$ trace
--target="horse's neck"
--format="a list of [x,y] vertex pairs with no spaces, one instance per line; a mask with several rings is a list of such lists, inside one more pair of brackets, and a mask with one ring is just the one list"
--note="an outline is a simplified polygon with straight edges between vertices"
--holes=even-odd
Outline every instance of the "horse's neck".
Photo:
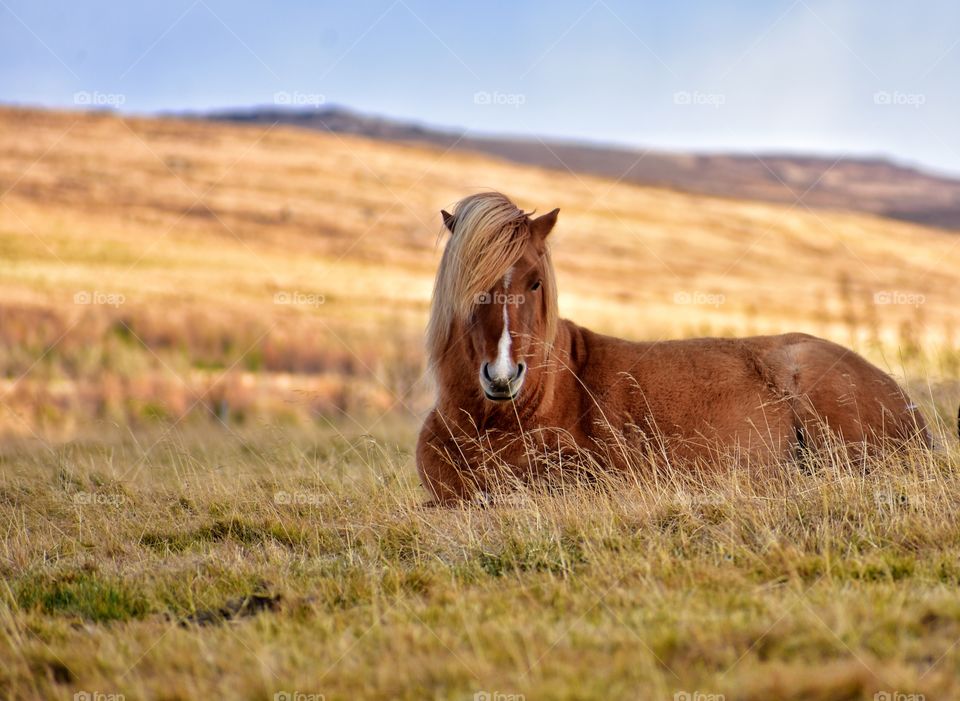
[[550,416],[554,421],[561,421],[561,415],[566,411],[574,409],[578,403],[570,400],[574,397],[578,397],[582,391],[579,378],[582,377],[582,363],[585,356],[585,346],[586,340],[582,328],[567,319],[561,319],[558,324],[557,335],[541,381],[542,389],[540,400],[539,413]]

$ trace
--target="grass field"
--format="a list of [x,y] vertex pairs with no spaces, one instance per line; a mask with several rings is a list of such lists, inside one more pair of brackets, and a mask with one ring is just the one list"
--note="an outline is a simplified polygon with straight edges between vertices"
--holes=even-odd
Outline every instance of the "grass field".
[[[960,388],[956,286],[960,244],[957,234],[860,215],[702,197],[511,165],[488,158],[293,130],[3,109],[0,122],[0,696],[14,698],[302,699],[677,699],[948,699],[960,697],[960,462],[955,427]],[[639,475],[631,482],[553,494],[530,493],[493,508],[426,509],[411,457],[418,425],[432,398],[421,341],[438,254],[439,208],[483,187],[502,189],[528,208],[563,210],[554,243],[564,317],[634,339],[799,330],[851,345],[898,377],[937,424],[946,452],[861,467],[835,455],[806,472],[789,466],[762,480],[739,473]]]
[[146,429],[171,421],[208,420],[213,413],[240,425],[257,417],[306,424],[319,415],[397,412],[417,416],[429,407],[432,393],[424,374],[422,336],[439,252],[440,208],[484,187],[502,189],[528,209],[562,208],[554,243],[562,314],[592,328],[639,340],[695,335],[806,331],[851,345],[899,376],[946,379],[960,377],[960,311],[955,302],[960,236],[863,215],[808,210],[801,200],[790,207],[702,197],[508,164],[490,158],[288,129],[0,108],[0,432],[73,438],[92,424]]
[[924,694],[927,699],[957,698],[960,680],[960,456],[918,456],[901,468],[889,463],[866,477],[843,461],[827,462],[812,476],[785,469],[782,478],[756,483],[734,474],[705,482],[644,478],[600,492],[576,489],[565,495],[526,494],[505,507],[425,510],[410,462],[411,431],[385,425],[375,435],[345,435],[334,430],[235,436],[185,435],[67,446],[37,453],[9,447],[2,456],[3,572],[0,688],[5,696],[67,698],[77,691],[141,698],[275,698],[285,691],[306,698],[498,698],[583,698],[872,699],[876,693]]

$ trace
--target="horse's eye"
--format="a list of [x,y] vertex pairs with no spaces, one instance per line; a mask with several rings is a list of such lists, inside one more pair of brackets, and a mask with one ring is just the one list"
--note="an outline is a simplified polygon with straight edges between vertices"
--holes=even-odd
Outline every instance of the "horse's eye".
[[532,285],[531,290],[535,291],[540,288],[541,284],[541,280],[538,280]]

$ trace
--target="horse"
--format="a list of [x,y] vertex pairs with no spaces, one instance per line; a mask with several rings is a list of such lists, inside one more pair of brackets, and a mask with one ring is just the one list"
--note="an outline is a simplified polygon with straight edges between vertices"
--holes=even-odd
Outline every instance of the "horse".
[[559,317],[557,283],[548,243],[560,209],[533,218],[498,191],[470,195],[440,215],[449,234],[436,276],[427,333],[427,358],[437,386],[436,404],[423,423],[416,449],[417,468],[422,484],[439,506],[489,497],[496,485],[512,480],[528,484],[590,464],[602,471],[620,472],[634,468],[638,452],[653,455],[658,462],[675,468],[691,461],[711,461],[728,452],[754,465],[771,465],[800,460],[834,441],[862,452],[888,445],[899,449],[914,444],[932,447],[932,437],[918,408],[891,377],[848,348],[805,333],[744,337],[635,342],[600,334]]

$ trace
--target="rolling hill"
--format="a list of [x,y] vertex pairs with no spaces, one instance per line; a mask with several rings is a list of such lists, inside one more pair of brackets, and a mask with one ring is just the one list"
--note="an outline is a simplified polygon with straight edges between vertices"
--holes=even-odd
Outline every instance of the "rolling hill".
[[337,133],[358,135],[394,142],[427,144],[446,149],[484,153],[518,163],[599,176],[641,185],[669,188],[691,193],[803,205],[811,207],[867,212],[886,217],[960,230],[960,181],[880,158],[849,157],[841,154],[831,157],[773,154],[674,153],[663,151],[520,137],[476,136],[462,130],[440,129],[384,118],[361,115],[336,106],[298,110],[271,108],[219,111],[204,116],[212,120],[245,123],[281,124]]
[[528,209],[562,208],[553,244],[560,278],[562,314],[594,328],[640,340],[705,333],[748,333],[804,330],[854,345],[902,376],[905,362],[922,361],[933,376],[953,373],[957,321],[956,270],[960,269],[960,238],[944,231],[872,216],[692,194],[517,164],[471,152],[285,127],[2,108],[0,123],[0,428],[19,433],[78,430],[91,421],[178,421],[199,412],[242,423],[263,416],[307,417],[422,412],[431,402],[421,342],[441,240],[438,210],[483,187],[503,190]]

